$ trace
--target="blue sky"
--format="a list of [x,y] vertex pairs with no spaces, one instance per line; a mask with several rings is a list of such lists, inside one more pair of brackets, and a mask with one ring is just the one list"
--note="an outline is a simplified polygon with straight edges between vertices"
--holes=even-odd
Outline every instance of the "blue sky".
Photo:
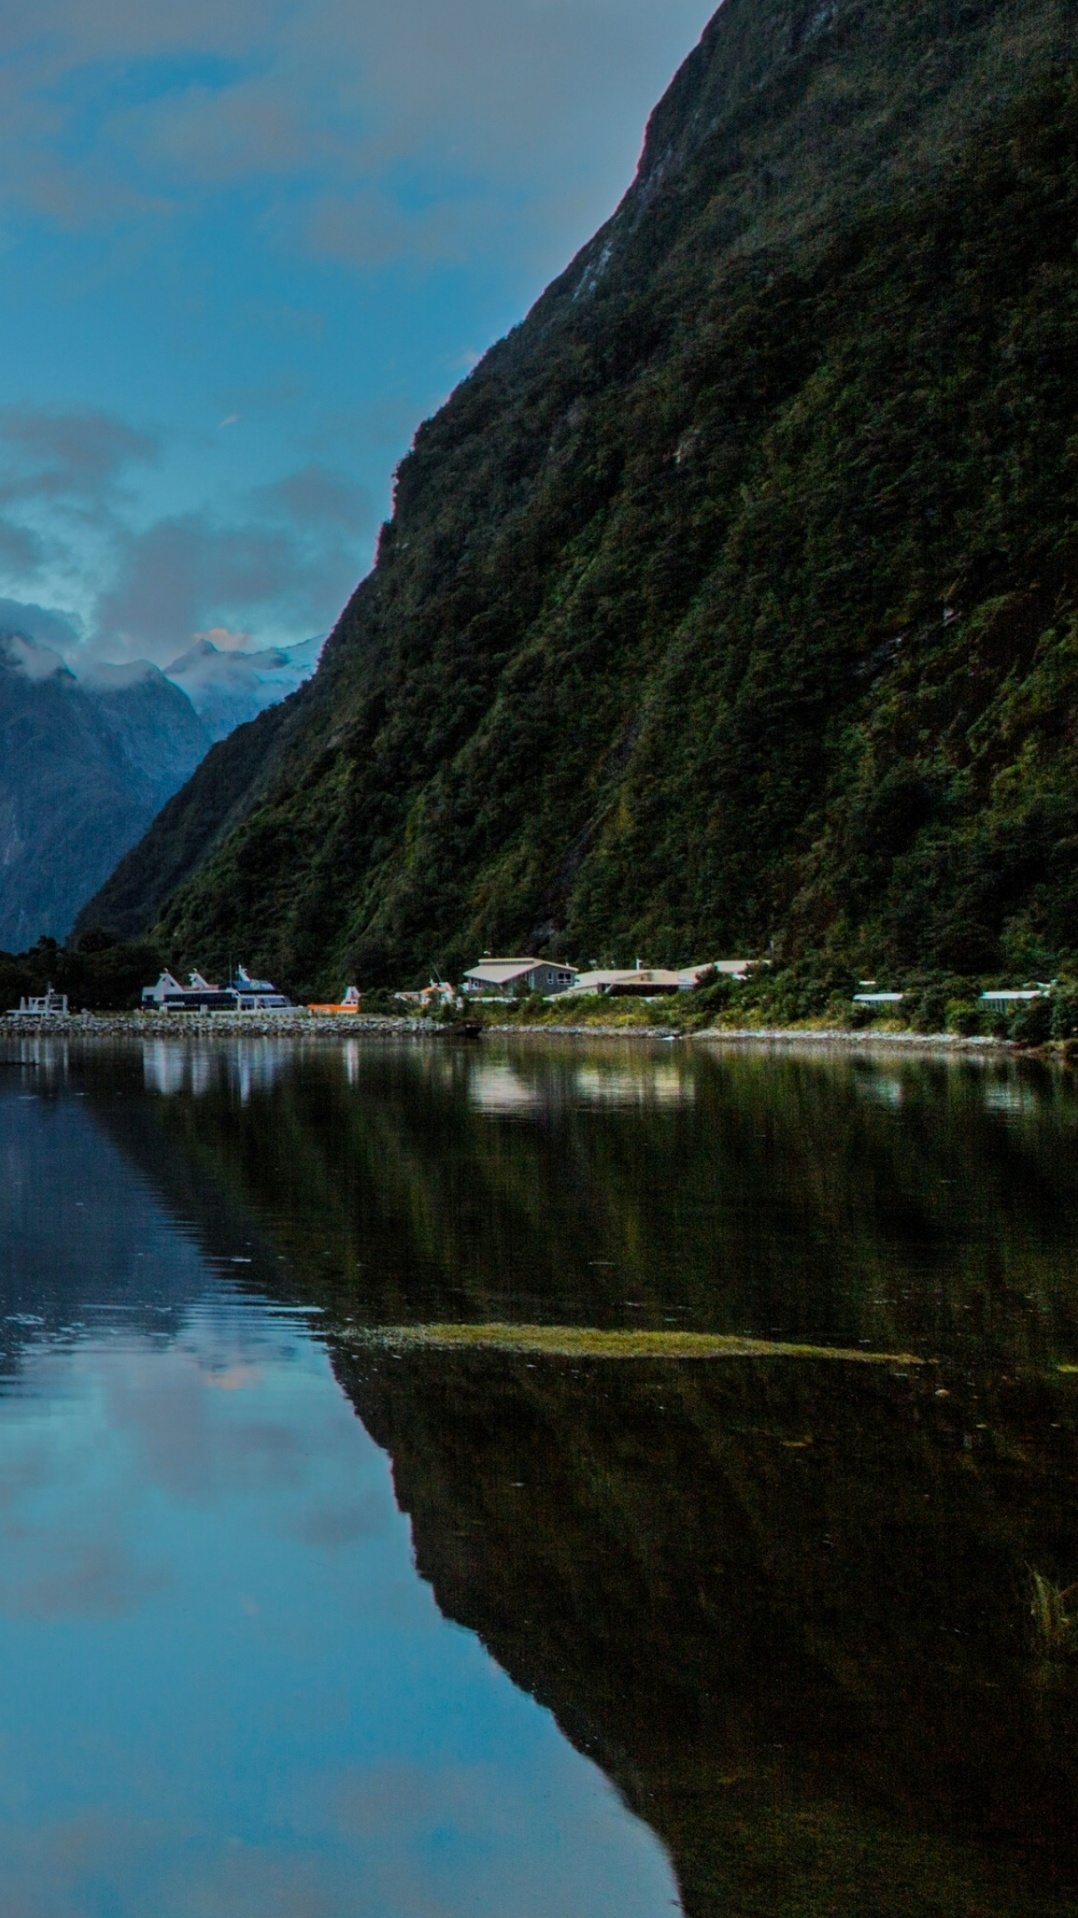
[[388,510],[391,477],[418,421],[432,411],[487,345],[507,330],[614,206],[631,177],[647,113],[709,19],[713,0],[184,0],[6,0],[0,37],[0,366],[0,625],[21,622],[47,643],[167,663],[200,631],[263,646],[326,630],[369,563],[377,526]]

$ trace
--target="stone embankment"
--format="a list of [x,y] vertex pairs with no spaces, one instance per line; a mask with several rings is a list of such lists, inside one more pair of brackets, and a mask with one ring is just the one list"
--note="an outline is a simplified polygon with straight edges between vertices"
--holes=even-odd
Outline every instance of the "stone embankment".
[[[453,1027],[434,1019],[389,1015],[316,1016],[298,1009],[290,1014],[203,1014],[85,1013],[47,1017],[0,1014],[0,1037],[131,1038],[283,1038],[322,1041],[367,1036],[455,1037]],[[522,1038],[573,1038],[728,1043],[732,1044],[928,1048],[968,1051],[1015,1050],[1013,1042],[993,1038],[872,1029],[789,1027],[703,1028],[690,1033],[663,1026],[594,1023],[534,1024],[513,1022],[482,1027],[487,1036]]]
[[44,1034],[73,1038],[88,1036],[121,1038],[168,1037],[221,1037],[225,1036],[332,1039],[367,1034],[427,1034],[440,1029],[430,1021],[406,1017],[367,1015],[320,1017],[298,1010],[293,1013],[264,1014],[207,1014],[81,1013],[64,1016],[23,1016],[0,1013],[0,1036],[32,1037]]

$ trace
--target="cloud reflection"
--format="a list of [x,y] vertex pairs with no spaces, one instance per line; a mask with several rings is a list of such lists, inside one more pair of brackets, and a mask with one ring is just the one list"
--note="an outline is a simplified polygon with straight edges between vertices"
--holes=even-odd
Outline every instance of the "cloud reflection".
[[161,1346],[138,1336],[82,1339],[70,1352],[28,1359],[38,1390],[0,1403],[0,1668],[7,1674],[0,1762],[0,1910],[48,1918],[98,1911],[150,1918],[261,1918],[273,1910],[328,1918],[543,1918],[564,1911],[590,1918],[657,1918],[672,1908],[673,1875],[654,1837],[628,1815],[600,1773],[566,1744],[547,1713],[514,1689],[473,1636],[445,1623],[413,1566],[408,1528],[393,1499],[388,1463],[357,1423],[320,1350],[259,1307],[224,1298],[190,1313],[179,1342]]

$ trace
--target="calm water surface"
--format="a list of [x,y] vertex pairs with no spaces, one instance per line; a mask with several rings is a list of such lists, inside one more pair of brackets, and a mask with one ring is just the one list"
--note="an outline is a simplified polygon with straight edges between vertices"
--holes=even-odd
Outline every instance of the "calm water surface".
[[[1078,1665],[1032,1636],[1031,1570],[1066,1588],[1078,1574],[1078,1109],[1070,1080],[1016,1062],[709,1052],[703,1046],[154,1040],[111,1047],[23,1039],[0,1047],[0,1906],[5,1918],[464,1918],[651,1918],[651,1914],[1078,1914]],[[670,1362],[414,1348],[399,1328],[446,1320],[718,1332],[899,1355],[880,1367],[823,1358]]]

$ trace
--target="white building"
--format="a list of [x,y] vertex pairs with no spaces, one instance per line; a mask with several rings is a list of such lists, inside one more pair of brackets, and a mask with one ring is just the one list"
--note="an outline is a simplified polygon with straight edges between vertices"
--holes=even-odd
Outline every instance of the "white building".
[[565,964],[528,957],[486,959],[465,973],[462,983],[462,992],[472,998],[510,998],[530,991],[548,996],[562,992],[573,986],[578,976],[575,969]]
[[681,977],[677,972],[664,968],[643,967],[639,965],[630,969],[600,969],[579,973],[571,990],[573,996],[596,994],[607,996],[630,996],[649,997],[678,992],[682,989]]
[[708,972],[739,981],[744,980],[752,970],[766,962],[756,959],[712,960],[678,970],[678,979],[682,990],[692,990]]

